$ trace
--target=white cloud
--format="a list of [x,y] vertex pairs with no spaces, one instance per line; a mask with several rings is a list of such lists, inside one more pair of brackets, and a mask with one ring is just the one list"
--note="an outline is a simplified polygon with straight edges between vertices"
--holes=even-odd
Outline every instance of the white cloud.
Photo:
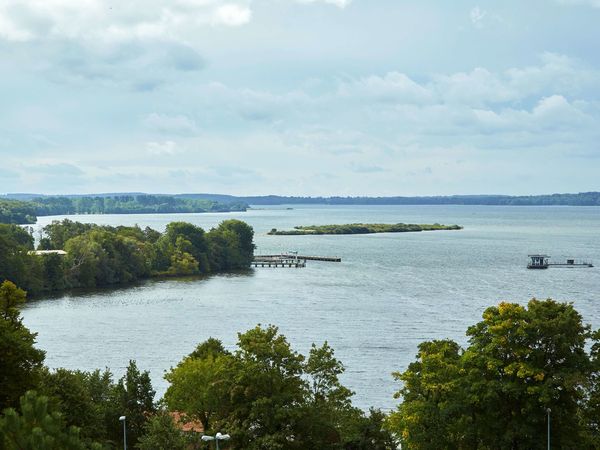
[[143,122],[145,127],[152,131],[168,134],[191,134],[198,131],[197,127],[194,121],[184,115],[170,115],[154,113],[151,113],[144,118]]
[[213,14],[213,23],[219,25],[221,24],[234,27],[243,25],[251,21],[252,13],[248,6],[233,4],[226,4],[218,7]]
[[0,37],[13,41],[20,41],[49,38],[83,40],[95,42],[119,42],[135,39],[164,39],[185,41],[185,37],[197,27],[203,25],[235,27],[247,24],[251,20],[250,0],[239,0],[235,2],[218,0],[131,0],[127,2],[115,2],[108,0],[4,0],[0,6]]
[[339,87],[339,94],[346,97],[353,96],[359,98],[367,97],[378,101],[389,102],[389,101],[409,103],[426,103],[431,101],[432,93],[425,87],[418,84],[405,74],[398,72],[390,72],[382,76],[375,75],[348,82],[343,82]]
[[173,141],[167,140],[168,141],[156,142],[152,141],[146,143],[146,149],[149,154],[159,156],[168,155],[174,155],[181,152],[177,144]]
[[600,8],[600,0],[557,0],[558,2],[559,3],[567,5],[585,5],[590,6],[596,8]]
[[473,25],[479,28],[483,27],[483,21],[487,15],[487,11],[483,10],[478,6],[475,6],[470,12],[470,18]]
[[[187,42],[199,26],[214,26],[237,27],[245,25],[251,21],[253,12],[251,8],[253,0],[130,0],[126,2],[117,2],[110,0],[3,0],[0,4],[0,39],[16,42],[20,42],[52,38],[101,42],[120,42],[135,39],[147,40],[152,39],[166,39]],[[345,8],[351,0],[292,0],[304,3],[322,2]]]
[[342,9],[348,6],[351,2],[351,0],[295,0],[301,3],[316,3],[320,2],[328,4],[334,5]]
[[431,89],[435,91],[439,97],[448,102],[463,103],[474,105],[485,103],[495,103],[509,101],[519,95],[497,74],[492,73],[484,68],[477,68],[467,73],[457,73],[449,75],[435,75],[431,84]]

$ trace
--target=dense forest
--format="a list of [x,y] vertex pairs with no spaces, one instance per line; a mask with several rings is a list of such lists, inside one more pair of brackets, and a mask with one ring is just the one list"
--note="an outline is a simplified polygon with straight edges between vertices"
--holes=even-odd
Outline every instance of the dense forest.
[[281,230],[273,229],[267,234],[272,235],[331,235],[354,234],[394,233],[412,232],[454,230],[461,230],[463,227],[456,225],[426,224],[407,224],[403,223],[391,224],[373,224],[353,223],[355,224],[333,225],[323,225],[297,226],[292,230]]
[[0,448],[30,450],[114,449],[123,447],[123,435],[119,416],[126,416],[128,446],[142,450],[202,448],[201,434],[228,433],[232,439],[222,442],[221,448],[236,450],[334,450],[541,449],[546,449],[549,416],[551,448],[582,450],[600,449],[600,332],[591,330],[571,304],[532,299],[527,306],[505,303],[486,309],[482,321],[468,328],[469,345],[464,349],[450,339],[420,343],[416,360],[404,371],[393,374],[400,384],[398,409],[387,415],[373,408],[367,413],[352,405],[353,392],[340,382],[345,369],[328,344],[313,345],[306,356],[296,351],[275,326],[256,327],[238,335],[236,349],[227,350],[219,340],[207,338],[164,375],[169,385],[164,397],[157,402],[149,374],[131,361],[124,375],[115,382],[109,369],[89,371],[59,369],[51,370],[44,366],[45,353],[35,347],[36,335],[24,326],[19,309],[27,294],[7,280],[0,287]]
[[115,196],[37,197],[25,200],[5,199],[0,199],[0,223],[30,224],[36,221],[37,216],[84,214],[139,214],[162,213],[192,213],[215,212],[245,211],[248,205],[240,201],[234,201],[226,203],[203,199],[180,198],[173,196],[136,194]]
[[204,274],[222,271],[248,268],[253,258],[254,249],[252,228],[245,223],[237,220],[225,220],[217,227],[206,232],[201,228],[185,222],[173,222],[168,225],[164,233],[148,228],[118,226],[114,227],[80,223],[67,220],[56,221],[44,227],[38,250],[65,250],[67,255],[34,253],[34,239],[30,230],[13,224],[0,224],[0,282],[10,279],[33,296],[69,288],[106,286],[133,282],[150,277]]

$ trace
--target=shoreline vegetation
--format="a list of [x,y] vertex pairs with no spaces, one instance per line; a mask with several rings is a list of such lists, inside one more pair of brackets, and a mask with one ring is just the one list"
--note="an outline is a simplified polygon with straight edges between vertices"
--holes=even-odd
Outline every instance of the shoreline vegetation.
[[516,196],[502,195],[468,195],[405,197],[401,196],[387,197],[342,197],[338,196],[322,197],[279,196],[275,195],[259,196],[237,196],[207,193],[170,195],[166,194],[118,193],[108,194],[48,196],[37,194],[12,194],[0,195],[0,223],[30,224],[35,223],[37,216],[76,214],[141,214],[190,213],[246,211],[251,205],[260,206],[287,205],[469,205],[504,206],[600,206],[600,192],[581,192],[544,195]]
[[26,301],[26,293],[9,280],[0,284],[0,432],[0,449],[94,450],[115,449],[125,445],[119,416],[127,417],[127,443],[140,450],[197,448],[201,432],[210,436],[224,429],[231,438],[224,447],[234,450],[286,449],[357,450],[439,449],[542,448],[547,431],[555,448],[576,449],[599,448],[598,419],[600,412],[599,350],[600,330],[593,331],[571,304],[532,299],[525,305],[504,302],[486,309],[481,321],[467,328],[468,343],[464,348],[450,338],[420,342],[416,358],[404,370],[391,373],[398,385],[396,409],[386,413],[372,407],[367,413],[353,404],[354,392],[341,382],[346,368],[329,343],[313,344],[307,354],[298,353],[275,325],[257,326],[239,334],[235,349],[227,349],[220,340],[207,336],[186,356],[163,375],[169,386],[161,399],[157,399],[150,374],[131,359],[123,376],[116,380],[109,368],[89,371],[46,367],[46,353],[36,346],[36,333],[24,326],[19,307]]
[[0,223],[19,224],[35,224],[38,216],[65,215],[98,214],[150,214],[183,213],[232,212],[245,212],[249,206],[245,203],[239,201],[221,202],[207,199],[160,195],[135,195],[57,197],[39,197],[18,199],[8,198],[0,198]]
[[226,203],[231,202],[241,202],[251,205],[261,206],[276,205],[305,205],[309,204],[328,205],[477,205],[500,206],[600,206],[600,192],[582,192],[578,193],[557,193],[545,195],[525,195],[521,196],[499,195],[463,195],[441,196],[397,196],[381,197],[359,196],[349,197],[333,196],[327,197],[281,196],[276,195],[256,196],[238,196],[219,194],[202,193],[196,194],[181,194],[177,197],[186,198],[203,199]]
[[425,231],[440,231],[461,230],[464,228],[458,225],[426,224],[407,224],[403,223],[391,224],[373,224],[353,223],[355,224],[333,225],[323,225],[297,226],[292,230],[278,230],[274,228],[266,234],[271,235],[339,235],[362,234],[389,233],[420,232]]
[[34,297],[79,288],[90,288],[127,285],[144,279],[200,275],[249,269],[254,256],[253,229],[244,222],[237,220],[226,220],[206,233],[202,228],[186,222],[173,222],[167,225],[166,230],[162,233],[148,227],[143,229],[138,226],[119,226],[115,227],[80,223],[65,219],[61,221],[55,221],[43,228],[42,235],[37,250],[50,251],[38,254],[34,250],[34,239],[29,229],[13,224],[0,224],[0,280],[11,280]]

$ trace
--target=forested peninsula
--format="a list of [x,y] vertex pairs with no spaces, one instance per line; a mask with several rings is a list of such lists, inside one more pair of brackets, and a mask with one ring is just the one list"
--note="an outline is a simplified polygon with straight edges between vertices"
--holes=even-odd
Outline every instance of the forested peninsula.
[[407,224],[403,223],[391,224],[370,224],[354,223],[356,224],[332,225],[295,226],[293,230],[281,230],[273,229],[267,234],[272,235],[334,235],[388,233],[417,232],[428,231],[457,230],[462,230],[463,226],[455,225],[427,224]]
[[55,221],[45,227],[37,251],[34,250],[34,240],[31,231],[14,224],[0,224],[0,281],[10,280],[33,296],[75,288],[90,288],[130,283],[153,277],[196,275],[249,268],[254,252],[253,229],[244,222],[237,220],[227,220],[207,232],[193,224],[182,222],[171,222],[163,233],[150,228],[120,226],[116,227],[80,223],[66,219],[62,221]]
[[69,196],[49,197],[43,196],[31,198],[23,196],[23,200],[11,198],[0,198],[0,223],[29,224],[35,223],[38,216],[89,214],[146,214],[169,213],[193,213],[216,212],[245,211],[248,206],[245,202],[237,201],[221,202],[208,199],[188,198],[183,198],[175,196],[137,194],[133,195],[95,196]]

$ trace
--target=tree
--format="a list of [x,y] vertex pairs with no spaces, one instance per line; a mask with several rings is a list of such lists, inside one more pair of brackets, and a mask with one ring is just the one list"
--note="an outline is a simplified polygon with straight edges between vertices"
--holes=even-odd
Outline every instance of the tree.
[[371,408],[367,417],[362,411],[357,410],[355,414],[351,415],[346,418],[347,424],[343,425],[343,435],[344,437],[343,450],[397,450],[397,445],[392,434],[387,428],[386,424],[387,416],[382,411]]
[[539,435],[543,435],[546,430],[546,408],[552,408],[552,440],[559,448],[582,448],[583,442],[578,421],[578,405],[583,399],[583,387],[590,376],[591,366],[589,355],[585,352],[585,340],[590,337],[589,327],[584,325],[581,317],[571,304],[534,300],[530,301],[527,308],[514,304],[502,303],[497,307],[488,308],[484,313],[482,322],[468,329],[470,344],[464,356],[466,374],[470,384],[469,391],[478,400],[472,404],[474,415],[473,425],[478,430],[478,439],[488,445],[501,445],[514,448],[539,448]]
[[307,393],[303,408],[301,419],[302,434],[310,437],[309,441],[313,447],[322,449],[333,448],[341,448],[342,444],[347,438],[353,439],[349,436],[343,436],[348,429],[347,425],[353,424],[354,419],[360,418],[363,414],[352,406],[351,398],[354,393],[340,383],[339,376],[345,371],[342,363],[334,357],[334,350],[325,342],[320,348],[313,344],[309,353],[309,357],[304,366],[304,371],[309,380]]
[[437,341],[420,344],[417,362],[411,364],[406,372],[396,375],[405,384],[398,394],[404,399],[390,419],[390,427],[411,448],[419,449],[440,448],[486,448],[537,449],[545,448],[546,419],[546,408],[552,409],[552,441],[557,448],[574,449],[590,447],[590,435],[595,426],[591,420],[583,420],[594,394],[595,360],[586,351],[586,342],[591,333],[571,304],[532,299],[526,308],[517,304],[503,303],[485,310],[482,321],[468,329],[469,345],[463,353],[453,341]]
[[[120,415],[125,415],[127,419],[127,429],[128,441],[134,446],[142,434],[147,418],[155,412],[156,408],[154,402],[155,392],[152,387],[150,377],[148,371],[140,372],[135,361],[130,361],[129,365],[124,376],[118,382],[114,390],[114,395],[115,403]],[[116,414],[112,420],[112,434],[117,442],[121,442],[122,436],[117,420],[118,416]]]
[[456,436],[454,429],[462,417],[460,403],[464,398],[460,348],[455,342],[447,340],[420,343],[416,361],[410,364],[404,373],[394,373],[394,377],[403,383],[403,388],[396,394],[396,398],[402,397],[403,401],[389,419],[390,426],[409,448],[433,450],[442,448],[451,449],[459,448],[460,436]]
[[174,422],[173,418],[167,411],[161,410],[151,417],[146,423],[144,427],[144,433],[140,438],[137,447],[140,450],[156,450],[160,449],[169,450],[186,450],[190,448],[192,443],[190,437],[185,434]]
[[[20,399],[21,415],[11,408],[4,411],[4,416],[0,418],[0,440],[1,448],[27,450],[83,450],[87,448],[79,436],[79,430],[75,427],[67,427],[59,412],[48,409],[48,397],[38,396],[36,392],[30,390]],[[92,448],[97,449],[102,447],[93,444]]]
[[171,383],[164,398],[169,409],[184,413],[191,419],[201,421],[207,432],[227,431],[232,437],[230,444],[237,449],[260,450],[360,450],[374,448],[381,450],[394,450],[395,446],[388,431],[383,426],[385,415],[374,410],[369,417],[351,404],[352,392],[340,383],[339,378],[345,367],[335,358],[333,349],[326,343],[321,346],[312,345],[308,359],[293,350],[285,337],[273,326],[263,327],[259,326],[238,335],[238,349],[233,353],[227,352],[219,340],[211,338],[198,345],[196,349],[164,377]]
[[41,265],[39,260],[35,256],[28,254],[33,248],[33,238],[28,231],[16,225],[10,225],[0,224],[0,283],[4,281],[9,280],[21,287],[36,293],[40,291],[42,283],[41,274]]
[[52,372],[46,370],[41,379],[39,390],[49,398],[50,405],[63,413],[63,417],[66,423],[78,427],[81,431],[81,438],[89,441],[106,442],[110,440],[108,425],[113,423],[120,413],[114,402],[114,385],[111,374],[108,370],[101,372],[97,370],[92,372],[74,371],[63,369],[57,369]]
[[586,391],[586,406],[581,413],[581,420],[585,429],[584,433],[590,443],[590,448],[600,448],[600,330],[597,330],[592,336],[591,358],[592,362],[592,371]]
[[207,432],[211,429],[213,416],[222,417],[226,416],[228,408],[231,377],[228,372],[231,368],[232,360],[230,356],[221,355],[216,357],[210,354],[203,358],[196,358],[188,357],[177,366],[165,375],[165,379],[171,383],[164,397],[167,404],[171,410],[184,412],[187,417],[200,421]]
[[214,357],[225,355],[232,355],[223,346],[222,342],[220,340],[210,337],[207,340],[198,345],[194,351],[189,355],[191,358],[195,358],[204,359],[211,355]]
[[17,406],[18,400],[26,391],[35,387],[39,379],[39,373],[42,367],[45,355],[44,351],[34,348],[36,334],[29,331],[22,323],[19,312],[18,306],[25,301],[26,293],[9,281],[4,281],[0,287],[0,409]]
[[236,447],[250,449],[283,449],[306,448],[303,444],[304,437],[299,432],[298,426],[306,392],[306,382],[303,378],[303,356],[292,350],[285,336],[279,334],[277,327],[271,326],[264,328],[259,326],[238,335],[238,349],[235,354],[239,365],[234,378],[234,384],[231,390],[232,411],[226,419],[227,429],[232,435]]

